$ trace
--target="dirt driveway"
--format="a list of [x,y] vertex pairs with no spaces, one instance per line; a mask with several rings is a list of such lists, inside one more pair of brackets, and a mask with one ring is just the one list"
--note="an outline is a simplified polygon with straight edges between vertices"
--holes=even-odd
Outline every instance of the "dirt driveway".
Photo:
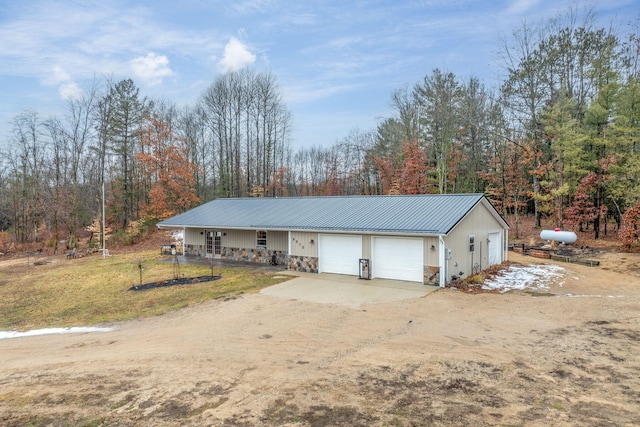
[[[160,317],[116,324],[112,332],[42,336],[0,340],[0,424],[10,426],[124,425],[131,426],[260,426],[452,426],[512,425],[535,426],[640,426],[640,257],[623,255],[603,259],[599,268],[565,264],[566,272],[543,296],[520,292],[471,295],[444,289],[416,298],[350,307],[337,304],[300,301],[257,293],[233,299],[212,301]],[[519,258],[526,263],[539,260]]]

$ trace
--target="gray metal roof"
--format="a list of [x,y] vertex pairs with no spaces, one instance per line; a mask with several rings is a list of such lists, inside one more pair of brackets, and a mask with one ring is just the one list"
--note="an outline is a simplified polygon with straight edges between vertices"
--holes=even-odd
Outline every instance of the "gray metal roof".
[[345,196],[329,197],[239,198],[217,199],[159,223],[158,227],[167,227],[288,230],[332,231],[339,232],[353,231],[365,233],[379,232],[390,233],[433,234],[446,234],[477,204],[484,200],[496,217],[506,225],[498,213],[491,207],[482,194],[450,194],[444,195]]

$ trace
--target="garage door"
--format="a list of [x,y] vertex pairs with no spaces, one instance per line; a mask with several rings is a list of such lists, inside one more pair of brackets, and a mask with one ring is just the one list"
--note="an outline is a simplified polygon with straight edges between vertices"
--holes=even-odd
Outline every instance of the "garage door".
[[362,237],[350,235],[319,235],[319,272],[355,275],[359,275],[359,259],[362,258]]
[[380,237],[373,237],[372,269],[373,277],[419,282],[423,282],[423,239]]

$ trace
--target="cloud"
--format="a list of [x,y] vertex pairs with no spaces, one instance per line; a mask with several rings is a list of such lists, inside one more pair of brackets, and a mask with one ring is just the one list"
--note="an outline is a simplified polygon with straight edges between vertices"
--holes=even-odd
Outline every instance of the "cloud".
[[507,10],[507,15],[520,15],[524,14],[530,10],[537,6],[540,1],[538,0],[517,0],[510,5]]
[[62,83],[68,83],[71,79],[70,75],[61,67],[57,65],[53,67],[52,74],[48,76],[48,77],[44,79],[44,83],[48,85],[56,85]]
[[74,82],[70,82],[61,85],[58,90],[58,91],[62,98],[67,99],[77,99],[81,98],[83,94],[83,90]]
[[75,81],[73,81],[69,73],[61,67],[56,65],[52,69],[51,73],[42,80],[42,84],[49,86],[58,86],[58,92],[63,99],[72,99],[82,97],[82,90]]
[[130,61],[131,68],[135,76],[139,79],[151,86],[157,85],[162,83],[163,78],[174,75],[174,73],[169,66],[169,59],[164,55],[159,55],[152,52],[143,57],[141,56],[137,57]]
[[273,9],[277,7],[277,2],[272,0],[245,0],[243,1],[238,1],[231,3],[233,4],[232,8],[239,14],[243,14],[262,13],[270,9]]
[[220,61],[219,65],[223,72],[236,71],[254,63],[256,59],[256,56],[248,50],[247,46],[237,39],[232,37],[225,47],[223,57]]

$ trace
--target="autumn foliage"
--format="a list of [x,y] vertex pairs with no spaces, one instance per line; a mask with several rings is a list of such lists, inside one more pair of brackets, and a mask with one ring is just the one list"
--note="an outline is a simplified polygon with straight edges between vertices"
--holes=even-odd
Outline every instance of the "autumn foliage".
[[565,210],[565,219],[564,223],[567,227],[577,231],[583,231],[582,228],[585,224],[596,223],[598,219],[606,217],[607,210],[606,206],[602,205],[598,206],[597,194],[602,184],[604,178],[600,175],[590,171],[585,177],[580,180],[576,190],[572,205]]
[[395,158],[385,158],[373,156],[373,160],[380,174],[380,181],[382,188],[382,194],[427,194],[436,192],[435,186],[430,182],[429,178],[431,171],[426,154],[416,140],[409,142],[405,141],[402,145],[402,151],[401,155]]
[[634,206],[628,209],[623,215],[623,224],[618,233],[618,237],[626,250],[631,250],[638,241],[638,229],[640,225],[640,201],[637,201]]
[[163,220],[193,207],[200,201],[195,192],[194,165],[189,161],[186,149],[179,144],[179,140],[174,136],[168,124],[155,116],[150,116],[142,131],[141,139],[142,151],[136,155],[142,167],[143,175],[151,182],[148,194],[148,200],[144,209],[146,216],[156,220]]

